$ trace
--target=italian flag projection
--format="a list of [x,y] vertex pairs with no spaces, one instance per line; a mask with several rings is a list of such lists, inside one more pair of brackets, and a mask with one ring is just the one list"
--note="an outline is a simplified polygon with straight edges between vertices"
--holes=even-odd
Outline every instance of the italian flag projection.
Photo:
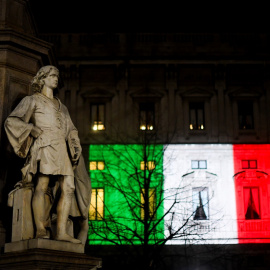
[[[162,200],[163,192],[163,145],[121,145],[116,144],[112,145],[90,145],[89,150],[89,168],[92,185],[92,193],[91,204],[89,212],[90,225],[89,234],[89,244],[136,244],[141,245],[146,241],[150,244],[164,238],[163,204]],[[148,201],[149,209],[149,213],[145,213],[145,209],[141,206]],[[146,214],[151,222],[144,223],[144,219]],[[145,233],[146,230],[152,232],[150,233]]]
[[[140,219],[144,218],[144,213],[139,205],[134,202],[145,202],[144,189],[142,182],[145,177],[137,177],[143,174],[153,173],[148,191],[149,214],[155,220],[162,218],[165,211],[170,208],[170,200],[162,200],[167,196],[162,193],[176,186],[182,185],[182,195],[190,199],[179,204],[183,216],[174,222],[181,224],[185,218],[185,215],[190,215],[191,222],[196,222],[198,230],[204,231],[203,240],[191,238],[189,242],[199,243],[235,244],[248,243],[270,243],[270,144],[176,144],[148,146],[147,151],[144,146],[136,144],[128,145],[113,145],[89,145],[89,170],[92,183],[92,204],[90,208],[90,223],[95,226],[97,234],[89,230],[89,244],[117,244],[115,230],[104,227],[104,220],[114,217],[114,222],[121,224],[120,229],[125,232],[126,241],[122,237],[117,243],[129,244],[131,239],[133,243],[142,244],[140,237],[130,233],[128,228],[135,229],[142,236],[145,230]],[[167,221],[165,217],[163,222],[159,223],[152,240],[164,238],[168,233],[166,225]],[[184,239],[176,239],[168,243],[172,244],[180,244],[187,243],[188,236]],[[157,209],[156,205],[159,201],[163,202]],[[108,240],[103,240],[105,235]]]
[[237,215],[237,226],[239,243],[270,243],[270,181],[269,177],[270,171],[270,144],[253,144],[255,145],[247,144],[246,145],[240,144],[238,145],[233,145],[234,163],[234,172],[235,192]]

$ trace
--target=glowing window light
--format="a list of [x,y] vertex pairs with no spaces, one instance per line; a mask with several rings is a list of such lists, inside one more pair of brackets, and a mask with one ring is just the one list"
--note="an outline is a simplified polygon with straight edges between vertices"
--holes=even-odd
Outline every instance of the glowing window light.
[[96,131],[105,130],[105,128],[104,124],[100,121],[94,121],[94,124],[92,128],[95,132]]
[[154,128],[154,126],[152,125],[141,125],[140,128],[140,130],[153,130]]
[[189,105],[189,124],[190,122],[189,128],[192,130],[201,130],[205,129],[204,112],[204,102],[190,102]]
[[89,210],[89,220],[102,220],[104,217],[104,189],[98,188],[96,189],[92,189],[91,200],[91,204]]
[[90,161],[89,164],[89,170],[103,170],[105,169],[105,165],[104,161]]
[[[156,203],[156,189],[154,188],[149,188],[148,198],[149,202],[148,208],[149,212],[149,216],[151,219],[155,219]],[[144,219],[145,217],[145,189],[142,189],[141,194],[141,219]]]
[[155,162],[153,161],[147,161],[147,166],[145,166],[145,161],[141,161],[140,164],[140,169],[143,170],[147,170],[145,169],[150,170],[156,169],[155,168]]
[[148,130],[150,131],[154,129],[155,115],[155,104],[152,102],[147,102],[145,103],[140,103],[139,121],[140,123],[140,130]]

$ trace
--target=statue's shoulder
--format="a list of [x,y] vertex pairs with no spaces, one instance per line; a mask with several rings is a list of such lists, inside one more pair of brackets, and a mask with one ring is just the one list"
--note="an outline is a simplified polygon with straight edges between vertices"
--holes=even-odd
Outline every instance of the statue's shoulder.
[[43,99],[42,100],[42,95],[39,93],[34,93],[34,94],[29,96],[30,99],[28,100],[30,100],[36,104],[39,103],[41,103]]
[[24,97],[23,97],[20,102],[20,104],[24,106],[29,105],[33,102],[35,101],[34,95],[29,95]]
[[40,100],[40,94],[38,93],[33,93],[35,94],[28,96],[31,97],[32,100]]

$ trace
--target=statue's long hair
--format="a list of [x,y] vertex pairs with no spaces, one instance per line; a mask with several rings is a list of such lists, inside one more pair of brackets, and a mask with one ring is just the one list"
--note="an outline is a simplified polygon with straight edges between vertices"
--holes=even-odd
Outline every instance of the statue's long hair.
[[31,82],[31,85],[34,92],[41,92],[42,88],[44,84],[45,83],[41,80],[47,77],[51,70],[56,70],[59,74],[59,70],[54,66],[48,65],[47,66],[43,66],[37,73],[36,75]]

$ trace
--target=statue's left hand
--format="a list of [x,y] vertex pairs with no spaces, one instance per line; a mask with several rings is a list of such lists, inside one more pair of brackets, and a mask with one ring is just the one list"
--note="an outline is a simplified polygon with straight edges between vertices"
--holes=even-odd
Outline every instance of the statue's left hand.
[[72,159],[72,163],[75,165],[76,165],[79,159],[81,152],[79,148],[77,147],[74,148],[75,152],[75,153]]

